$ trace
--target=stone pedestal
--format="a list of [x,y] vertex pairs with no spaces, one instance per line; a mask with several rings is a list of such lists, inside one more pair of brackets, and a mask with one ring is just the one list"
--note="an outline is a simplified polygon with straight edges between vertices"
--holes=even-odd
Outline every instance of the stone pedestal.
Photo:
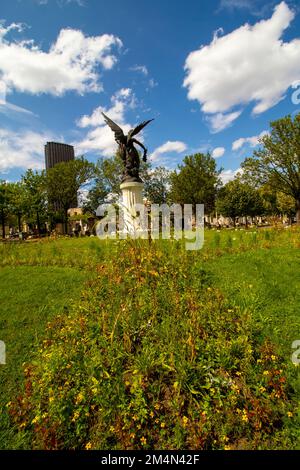
[[140,205],[143,206],[143,200],[142,193],[144,184],[141,182],[124,182],[119,186],[122,191],[122,206],[124,223],[123,232],[127,234],[133,235],[137,232],[142,230],[142,227],[140,225],[140,220],[137,216],[136,205]]

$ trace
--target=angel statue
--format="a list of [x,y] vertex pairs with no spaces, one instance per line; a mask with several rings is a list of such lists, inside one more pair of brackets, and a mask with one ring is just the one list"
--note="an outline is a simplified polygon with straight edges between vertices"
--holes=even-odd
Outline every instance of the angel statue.
[[139,145],[144,151],[143,157],[143,161],[146,162],[147,160],[147,150],[144,145],[133,137],[139,133],[146,125],[150,123],[153,119],[148,120],[141,123],[133,129],[130,130],[127,136],[125,136],[121,128],[113,121],[103,113],[102,114],[106,123],[111,129],[115,135],[115,140],[119,146],[119,152],[121,157],[124,164],[124,168],[122,182],[143,182],[139,176],[140,161],[139,154],[137,150],[134,145],[135,144]]

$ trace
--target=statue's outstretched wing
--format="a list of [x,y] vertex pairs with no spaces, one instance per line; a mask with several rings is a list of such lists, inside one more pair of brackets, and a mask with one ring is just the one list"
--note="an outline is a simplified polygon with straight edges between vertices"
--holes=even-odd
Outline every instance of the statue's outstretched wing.
[[155,119],[149,119],[151,120],[144,121],[134,128],[132,132],[131,133],[131,137],[138,134],[142,129],[152,121]]
[[124,134],[122,130],[118,125],[102,112],[102,114],[106,123],[111,129],[114,132],[115,136],[115,140],[122,142],[125,142],[126,140]]

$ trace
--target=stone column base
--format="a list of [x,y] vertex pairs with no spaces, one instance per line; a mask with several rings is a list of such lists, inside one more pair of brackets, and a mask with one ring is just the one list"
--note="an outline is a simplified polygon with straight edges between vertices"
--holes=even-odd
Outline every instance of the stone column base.
[[123,230],[125,233],[133,235],[137,232],[141,231],[142,229],[139,225],[139,221],[135,218],[137,217],[136,208],[136,204],[143,205],[143,200],[142,193],[144,185],[142,182],[125,182],[120,184],[120,188],[122,191],[122,205],[124,221],[124,226]]

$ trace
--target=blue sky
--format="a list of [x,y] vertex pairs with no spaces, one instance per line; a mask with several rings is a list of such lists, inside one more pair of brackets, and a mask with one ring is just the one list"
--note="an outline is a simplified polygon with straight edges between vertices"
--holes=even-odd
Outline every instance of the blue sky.
[[104,125],[101,114],[103,110],[127,130],[139,121],[155,117],[154,121],[144,131],[143,138],[154,166],[160,164],[174,169],[186,154],[210,151],[224,169],[224,182],[233,176],[246,156],[251,155],[261,134],[269,130],[269,122],[290,113],[294,114],[300,111],[300,43],[300,10],[298,1],[222,0],[188,0],[171,2],[167,0],[116,0],[112,2],[100,0],[0,0],[0,179],[15,180],[29,167],[40,169],[44,166],[43,144],[49,139],[74,144],[77,156],[83,154],[92,161],[112,155],[115,148],[112,132]]

